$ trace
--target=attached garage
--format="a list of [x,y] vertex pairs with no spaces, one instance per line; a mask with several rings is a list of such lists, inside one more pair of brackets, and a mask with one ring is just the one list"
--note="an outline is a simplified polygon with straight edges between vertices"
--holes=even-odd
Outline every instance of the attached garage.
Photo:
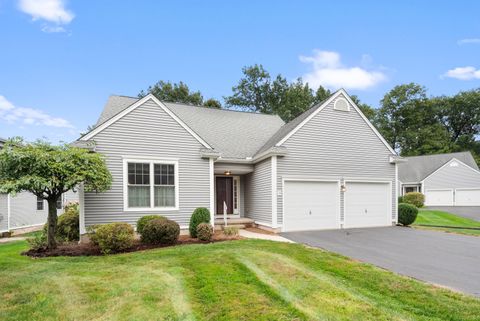
[[316,181],[290,180],[284,182],[284,231],[318,230],[321,229],[336,229],[340,227],[340,186],[339,181]]
[[347,182],[345,184],[346,188],[345,197],[345,201],[344,228],[370,227],[385,226],[391,225],[392,219],[392,204],[391,206],[392,199],[391,182]]
[[453,206],[454,204],[454,194],[453,189],[436,189],[434,190],[426,190],[425,193],[425,205],[432,206]]
[[480,206],[480,188],[476,189],[456,189],[455,194],[455,205],[460,206]]

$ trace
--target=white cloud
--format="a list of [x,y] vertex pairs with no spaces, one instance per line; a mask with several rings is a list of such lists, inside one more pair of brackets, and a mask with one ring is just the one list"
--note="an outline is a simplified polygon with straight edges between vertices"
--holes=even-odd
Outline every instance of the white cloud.
[[462,39],[458,41],[458,45],[471,44],[480,44],[480,38],[465,38],[467,39]]
[[49,33],[55,33],[62,32],[66,32],[66,29],[64,27],[60,26],[52,26],[44,25],[41,30],[44,32]]
[[476,68],[471,66],[468,66],[464,67],[458,67],[447,71],[442,77],[455,78],[455,79],[464,80],[480,79],[480,69],[476,69]]
[[[386,80],[386,75],[380,71],[370,70],[359,67],[347,67],[342,64],[339,52],[315,50],[313,56],[299,56],[300,61],[312,65],[312,70],[303,76],[303,79],[315,88],[322,86],[336,89],[340,88],[353,89],[358,89],[362,90],[370,88]],[[370,56],[364,55],[362,58],[362,64],[370,64],[371,60]]]
[[52,127],[64,128],[68,128],[73,129],[74,127],[69,121],[59,117],[54,117],[40,110],[36,109],[21,107],[17,107],[7,100],[4,96],[0,95],[0,120],[2,119],[10,123],[19,123],[25,125],[40,125]]

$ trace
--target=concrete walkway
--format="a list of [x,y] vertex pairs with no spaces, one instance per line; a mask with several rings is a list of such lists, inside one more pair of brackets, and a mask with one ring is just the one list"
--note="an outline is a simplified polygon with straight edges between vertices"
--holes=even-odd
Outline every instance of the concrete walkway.
[[294,241],[290,240],[279,235],[273,234],[268,234],[258,233],[241,229],[239,231],[239,235],[246,238],[267,240],[280,242],[295,243]]
[[4,238],[0,238],[0,244],[5,243],[13,242],[18,241],[26,240],[26,237],[8,237]]

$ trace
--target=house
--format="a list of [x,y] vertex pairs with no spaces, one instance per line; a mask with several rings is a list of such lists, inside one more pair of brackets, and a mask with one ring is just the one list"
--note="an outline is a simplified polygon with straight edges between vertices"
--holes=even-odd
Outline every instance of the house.
[[324,102],[312,107],[286,125],[278,116],[202,107],[160,101],[150,94],[142,99],[122,96],[111,96],[99,118],[95,128],[80,138],[75,144],[102,154],[113,177],[112,188],[104,193],[80,192],[81,216],[81,231],[85,233],[85,226],[119,221],[134,224],[143,215],[160,214],[176,221],[183,228],[187,228],[192,213],[196,207],[209,207],[214,224],[222,224],[224,213],[232,221],[236,218],[253,222],[261,227],[277,231],[289,231],[380,226],[388,226],[397,223],[396,202],[397,198],[396,179],[398,156],[366,118],[344,90],[339,90]]
[[461,152],[459,153],[441,154],[422,156],[406,157],[407,162],[398,165],[399,185],[399,190],[401,195],[411,192],[420,192],[425,194],[425,206],[480,206],[480,173],[479,168],[470,152]]
[[[48,212],[48,207],[47,202],[28,192],[22,192],[15,195],[0,193],[0,233],[7,232],[21,233],[25,231],[43,226],[47,220]],[[64,205],[70,202],[78,202],[78,193],[70,191],[62,195],[62,199],[57,202],[58,213],[60,216],[63,212]],[[6,141],[5,139],[0,138],[0,149],[2,149]]]

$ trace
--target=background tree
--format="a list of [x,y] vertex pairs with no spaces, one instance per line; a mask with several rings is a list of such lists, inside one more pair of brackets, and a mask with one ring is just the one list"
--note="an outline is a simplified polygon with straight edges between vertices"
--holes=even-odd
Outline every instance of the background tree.
[[188,86],[184,82],[175,83],[160,81],[152,86],[148,86],[147,92],[141,91],[138,95],[140,99],[148,94],[153,94],[157,98],[162,101],[181,103],[196,105],[202,105],[203,101],[203,95],[198,91],[194,92],[190,90]]
[[222,107],[221,103],[217,100],[213,98],[211,98],[207,100],[203,103],[203,106],[212,108],[216,108],[221,109]]
[[369,105],[361,102],[357,95],[352,95],[350,96],[353,101],[359,108],[362,112],[367,118],[367,119],[373,123],[375,120],[377,112],[377,110],[373,108]]
[[107,168],[104,160],[100,154],[91,153],[86,150],[66,145],[55,146],[43,141],[37,141],[33,143],[26,143],[19,138],[7,142],[0,152],[0,192],[16,194],[23,191],[27,191],[48,202],[47,236],[47,247],[51,249],[56,247],[55,234],[57,223],[57,211],[56,204],[63,193],[76,188],[80,184],[84,184],[85,190],[100,192],[110,188],[112,179],[111,175]]

